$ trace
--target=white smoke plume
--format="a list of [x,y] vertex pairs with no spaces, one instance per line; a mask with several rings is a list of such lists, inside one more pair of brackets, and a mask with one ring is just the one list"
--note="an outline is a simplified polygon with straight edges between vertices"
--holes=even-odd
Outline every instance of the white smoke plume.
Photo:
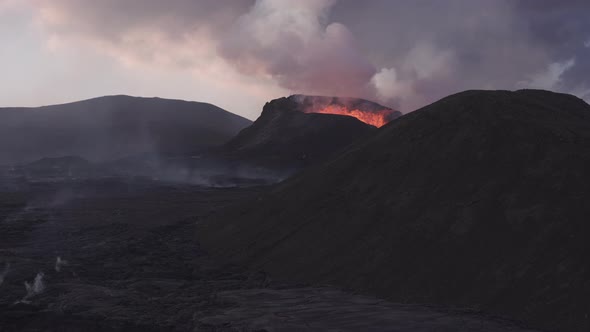
[[304,94],[324,94],[357,97],[366,96],[370,88],[368,83],[377,70],[360,51],[353,36],[347,27],[341,23],[328,21],[328,13],[337,1],[331,0],[284,1],[280,0],[259,0],[247,13],[241,16],[231,30],[222,40],[220,54],[243,73],[254,75],[269,75],[284,88]]
[[2,272],[0,272],[0,286],[2,285],[6,277],[10,270],[10,263],[6,263],[4,268]]
[[25,297],[16,303],[26,303],[24,304],[30,303],[30,299],[39,294],[43,293],[46,287],[44,281],[43,282],[44,276],[44,272],[39,272],[35,277],[32,283],[25,281],[24,284],[26,292]]
[[56,272],[61,272],[62,268],[63,267],[68,265],[68,261],[67,260],[63,260],[59,255],[56,259],[55,265],[54,267]]

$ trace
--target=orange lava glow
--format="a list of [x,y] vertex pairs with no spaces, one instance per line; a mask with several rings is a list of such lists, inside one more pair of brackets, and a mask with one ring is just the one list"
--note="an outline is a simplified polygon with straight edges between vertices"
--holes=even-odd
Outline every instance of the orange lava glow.
[[363,122],[376,127],[380,127],[388,123],[390,115],[396,111],[390,109],[386,109],[375,111],[364,111],[357,109],[349,109],[344,106],[336,105],[329,105],[325,107],[320,109],[308,109],[303,112],[308,113],[312,113],[331,114],[349,116],[354,117]]

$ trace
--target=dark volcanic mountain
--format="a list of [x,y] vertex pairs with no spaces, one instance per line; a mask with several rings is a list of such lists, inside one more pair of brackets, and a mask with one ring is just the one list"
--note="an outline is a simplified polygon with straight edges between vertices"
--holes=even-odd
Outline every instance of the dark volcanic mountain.
[[17,163],[30,161],[45,157],[56,157],[76,155],[95,160],[113,159],[129,155],[145,153],[172,154],[189,154],[201,148],[222,144],[252,122],[246,119],[228,112],[211,104],[154,98],[141,98],[125,96],[108,96],[68,104],[31,108],[0,108],[0,163]]
[[590,106],[577,97],[543,91],[524,90],[516,92],[498,91],[469,91],[450,96],[401,118],[380,129],[376,134],[326,163],[309,169],[249,203],[201,227],[201,238],[209,248],[245,264],[264,269],[279,277],[288,277],[306,281],[337,284],[397,301],[471,307],[525,321],[538,327],[563,331],[587,331],[590,327],[588,312],[590,305],[590,223]]
[[296,168],[306,166],[324,159],[348,146],[353,142],[375,131],[376,127],[368,124],[352,116],[345,116],[327,113],[321,114],[321,110],[329,108],[355,111],[359,114],[368,114],[380,117],[385,116],[389,121],[402,114],[372,102],[360,99],[294,95],[289,97],[272,100],[264,106],[261,116],[249,127],[243,130],[223,147],[223,151],[233,158],[275,167]]

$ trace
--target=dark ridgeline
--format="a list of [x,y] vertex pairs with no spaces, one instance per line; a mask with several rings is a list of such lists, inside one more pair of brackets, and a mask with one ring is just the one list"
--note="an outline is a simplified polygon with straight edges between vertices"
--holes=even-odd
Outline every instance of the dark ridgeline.
[[354,142],[376,131],[375,127],[364,123],[353,117],[329,114],[303,113],[307,108],[312,107],[312,100],[318,100],[325,104],[333,100],[338,102],[342,100],[362,109],[372,110],[386,107],[361,99],[294,95],[277,99],[266,103],[260,116],[252,125],[242,131],[222,148],[223,154],[231,159],[240,160],[273,168],[286,169],[298,169],[322,161],[340,151]]
[[574,96],[543,91],[522,90],[518,91],[468,91],[453,95],[398,119],[378,130],[374,135],[324,163],[306,170],[270,191],[200,227],[201,241],[214,252],[255,268],[262,268],[279,277],[339,285],[398,301],[472,307],[518,319],[538,327],[563,331],[585,331],[590,329],[588,310],[590,306],[590,228],[588,218],[590,211],[590,106]]
[[94,161],[120,158],[145,153],[168,155],[190,154],[201,149],[223,143],[252,122],[211,104],[154,98],[142,98],[119,95],[103,97],[66,104],[32,108],[0,108],[0,164],[24,163],[47,157],[80,156]]

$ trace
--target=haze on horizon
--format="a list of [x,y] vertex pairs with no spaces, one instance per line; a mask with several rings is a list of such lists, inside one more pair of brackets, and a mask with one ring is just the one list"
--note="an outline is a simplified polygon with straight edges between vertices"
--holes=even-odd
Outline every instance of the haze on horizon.
[[406,112],[410,111],[452,93],[468,89],[502,89],[539,88],[575,94],[590,101],[590,2],[581,0],[558,1],[542,0],[446,0],[399,1],[311,0],[296,1],[282,0],[169,0],[0,0],[0,66],[4,79],[0,85],[0,106],[39,106],[114,94],[153,96],[209,102],[251,119],[256,119],[265,101],[291,93],[363,97]]

